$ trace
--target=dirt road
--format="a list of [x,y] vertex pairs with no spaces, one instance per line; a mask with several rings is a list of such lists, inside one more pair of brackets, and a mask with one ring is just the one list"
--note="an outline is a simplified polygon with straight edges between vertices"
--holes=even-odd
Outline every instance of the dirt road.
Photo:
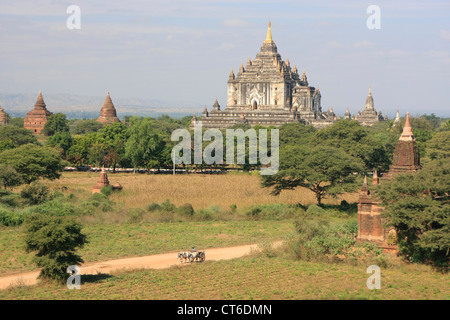
[[[109,273],[115,271],[121,270],[144,269],[161,269],[170,267],[174,265],[182,265],[177,258],[178,251],[170,253],[137,257],[120,259],[94,263],[85,263],[80,268],[80,273],[83,274]],[[251,245],[247,245],[231,247],[209,249],[205,250],[206,260],[220,260],[236,258],[244,256],[258,250],[257,243]],[[0,277],[0,289],[6,289],[8,286],[20,283],[27,285],[32,285],[36,284],[39,271],[33,271],[31,272],[23,273]],[[277,246],[282,242],[276,242],[272,245]],[[188,265],[189,263],[184,264]]]

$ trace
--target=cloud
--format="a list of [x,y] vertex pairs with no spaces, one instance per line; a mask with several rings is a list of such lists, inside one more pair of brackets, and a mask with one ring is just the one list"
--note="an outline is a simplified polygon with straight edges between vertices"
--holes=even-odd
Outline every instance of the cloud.
[[227,27],[245,27],[249,25],[250,24],[246,21],[241,19],[234,18],[236,19],[229,19],[222,21],[221,25]]

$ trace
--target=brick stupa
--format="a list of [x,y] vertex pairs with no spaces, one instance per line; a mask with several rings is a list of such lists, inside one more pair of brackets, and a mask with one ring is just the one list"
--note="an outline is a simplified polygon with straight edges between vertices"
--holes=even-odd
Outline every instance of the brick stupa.
[[92,191],[93,195],[95,193],[100,193],[102,188],[110,185],[108,177],[105,169],[103,167],[98,181],[97,180],[97,184],[93,187]]
[[39,91],[39,95],[37,100],[35,104],[35,108],[28,113],[24,120],[24,128],[31,130],[35,134],[40,134],[44,127],[49,117],[52,113],[46,109],[46,105],[43,99],[41,90]]
[[100,115],[97,119],[98,122],[102,123],[107,125],[115,122],[119,122],[119,120],[117,116],[115,107],[114,106],[110,97],[110,93],[108,92],[101,109]]
[[[95,193],[101,193],[101,189],[104,187],[109,186],[110,184],[105,168],[102,168],[102,170],[98,182],[97,180],[97,184],[93,187],[92,191],[93,195]],[[115,190],[122,190],[122,186],[118,183],[117,183],[113,185],[112,184],[112,189]]]
[[6,125],[8,122],[8,118],[6,113],[2,108],[0,105],[0,125]]
[[[393,228],[387,229],[383,227],[383,219],[381,215],[383,210],[380,201],[375,196],[371,194],[367,184],[367,178],[365,177],[358,201],[358,229],[357,240],[374,242],[387,251],[395,251],[396,247],[389,238],[396,237],[396,232]],[[393,161],[388,173],[381,178],[381,183],[386,182],[386,183],[398,174],[415,172],[421,168],[418,150],[414,135],[413,135],[408,113],[407,113],[404,127],[394,152],[393,157]],[[380,182],[377,171],[374,171],[373,181],[373,185],[378,185]]]
[[399,173],[411,172],[415,172],[421,168],[418,147],[414,136],[412,130],[409,117],[409,113],[407,113],[404,127],[394,152],[393,161],[388,173],[381,179],[385,180],[389,180],[393,178],[393,176]]

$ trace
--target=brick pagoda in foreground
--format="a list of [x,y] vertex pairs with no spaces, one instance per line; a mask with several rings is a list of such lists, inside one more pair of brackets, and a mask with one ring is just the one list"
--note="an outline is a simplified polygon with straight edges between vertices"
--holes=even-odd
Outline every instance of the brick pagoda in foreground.
[[[383,220],[381,216],[383,209],[378,199],[369,192],[367,181],[367,177],[365,177],[358,201],[358,231],[357,240],[374,242],[386,249],[393,249],[396,247],[390,242],[390,238],[396,239],[396,231],[392,228],[388,230],[383,227]],[[394,152],[393,161],[388,173],[382,177],[381,182],[390,180],[396,175],[402,173],[415,172],[421,168],[419,155],[416,141],[411,128],[409,116],[407,112],[405,125]],[[374,171],[373,184],[375,185],[380,182],[376,171]]]
[[46,109],[46,105],[43,99],[41,90],[39,92],[38,98],[35,104],[35,108],[29,112],[27,114],[24,120],[24,128],[31,130],[35,134],[40,134],[44,127],[49,117],[52,113]]

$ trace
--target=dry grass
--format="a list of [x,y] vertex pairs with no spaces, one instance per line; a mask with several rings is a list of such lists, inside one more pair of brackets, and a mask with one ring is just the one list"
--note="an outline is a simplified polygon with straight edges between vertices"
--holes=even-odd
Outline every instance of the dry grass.
[[[210,175],[193,174],[177,175],[165,174],[157,175],[116,173],[118,174],[109,174],[109,179],[112,184],[119,182],[123,187],[123,191],[111,195],[111,200],[118,202],[129,208],[141,208],[153,202],[160,203],[168,199],[177,206],[187,203],[191,203],[195,210],[203,209],[215,205],[225,209],[234,204],[241,208],[259,204],[279,203],[292,204],[300,203],[304,205],[315,203],[315,196],[311,191],[301,188],[294,190],[285,190],[278,196],[272,196],[270,188],[262,188],[260,177],[244,173],[236,174]],[[65,172],[60,179],[50,183],[54,186],[67,186],[71,192],[81,192],[89,195],[99,176],[99,173]],[[347,194],[335,199],[325,199],[324,204],[338,204],[344,199],[350,203],[357,201],[357,194]]]

